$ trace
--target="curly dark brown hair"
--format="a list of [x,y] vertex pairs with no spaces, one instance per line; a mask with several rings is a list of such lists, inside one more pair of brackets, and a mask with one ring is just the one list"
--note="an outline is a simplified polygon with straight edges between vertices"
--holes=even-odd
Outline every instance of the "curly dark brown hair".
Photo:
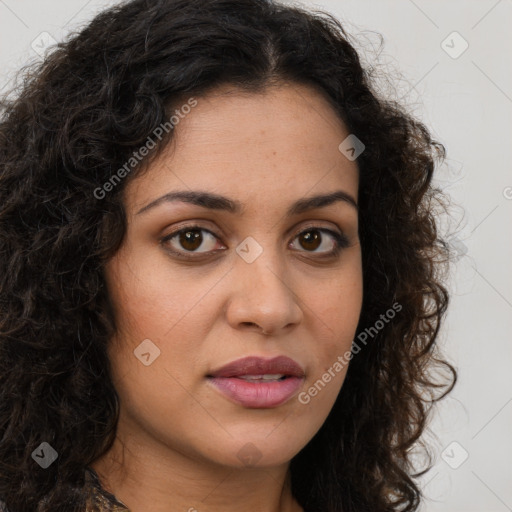
[[[306,510],[337,512],[415,511],[423,495],[413,479],[428,471],[415,472],[411,450],[419,446],[432,459],[423,437],[433,404],[451,391],[458,377],[455,368],[443,358],[436,342],[449,299],[443,278],[450,251],[439,233],[438,218],[444,195],[431,184],[436,163],[444,158],[444,147],[432,139],[428,130],[394,101],[380,97],[340,22],[328,13],[281,5],[270,0],[133,0],[107,9],[48,53],[42,63],[23,70],[23,84],[14,98],[3,97],[0,142],[0,496],[9,512],[82,512],[86,467],[111,447],[117,427],[119,403],[111,378],[107,346],[116,326],[103,275],[104,264],[119,249],[127,228],[121,193],[128,182],[145,170],[172,138],[171,129],[136,169],[100,200],[97,191],[170,115],[184,97],[200,97],[221,84],[232,84],[245,91],[260,92],[272,83],[284,81],[312,86],[323,92],[343,122],[367,147],[357,160],[360,176],[358,203],[363,266],[363,304],[357,335],[370,326],[396,302],[403,307],[352,360],[341,391],[325,423],[311,441],[291,461],[292,493]],[[42,442],[47,442],[59,453],[56,462],[43,471],[30,456]]]

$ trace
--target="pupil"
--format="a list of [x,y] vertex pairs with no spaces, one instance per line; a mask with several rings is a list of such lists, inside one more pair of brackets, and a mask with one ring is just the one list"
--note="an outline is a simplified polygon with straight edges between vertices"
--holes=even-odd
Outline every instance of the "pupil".
[[199,230],[194,231],[186,231],[180,235],[180,242],[183,247],[188,250],[195,250],[201,245],[202,241],[202,236]]

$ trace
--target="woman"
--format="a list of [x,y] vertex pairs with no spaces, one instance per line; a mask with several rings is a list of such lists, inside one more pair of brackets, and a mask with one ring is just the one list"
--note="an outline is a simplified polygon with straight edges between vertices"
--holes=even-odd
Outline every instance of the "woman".
[[[333,17],[261,0],[135,0],[106,10],[47,57],[39,70],[28,78],[18,98],[5,103],[0,132],[1,331],[1,386],[0,495],[8,511],[176,510],[327,511],[414,511],[422,498],[411,457],[426,426],[431,405],[452,390],[457,372],[441,358],[435,341],[449,300],[440,276],[448,251],[437,233],[437,207],[443,200],[431,184],[436,158],[443,158],[443,147],[432,140],[426,128],[394,104],[377,96],[341,26]],[[437,365],[452,374],[438,384],[432,373]]]

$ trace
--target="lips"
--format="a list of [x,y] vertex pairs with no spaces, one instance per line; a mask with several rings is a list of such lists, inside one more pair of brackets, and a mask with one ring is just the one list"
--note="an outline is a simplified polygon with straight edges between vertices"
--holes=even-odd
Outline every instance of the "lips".
[[208,381],[227,398],[237,404],[250,408],[272,408],[277,407],[285,403],[296,393],[303,383],[305,378],[305,372],[297,362],[285,356],[280,356],[269,360],[258,357],[248,357],[230,363],[208,375]]
[[252,376],[275,375],[290,377],[298,377],[300,378],[304,376],[304,371],[300,365],[291,358],[284,356],[280,356],[270,359],[266,359],[258,357],[248,357],[234,361],[213,372],[209,377],[233,377]]

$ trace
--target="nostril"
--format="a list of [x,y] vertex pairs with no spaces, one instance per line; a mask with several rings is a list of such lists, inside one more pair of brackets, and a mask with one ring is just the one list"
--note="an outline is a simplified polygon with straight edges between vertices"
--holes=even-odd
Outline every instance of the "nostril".
[[269,334],[262,328],[256,324],[252,322],[243,322],[243,324],[252,327],[254,327],[261,330],[262,334],[267,335]]

